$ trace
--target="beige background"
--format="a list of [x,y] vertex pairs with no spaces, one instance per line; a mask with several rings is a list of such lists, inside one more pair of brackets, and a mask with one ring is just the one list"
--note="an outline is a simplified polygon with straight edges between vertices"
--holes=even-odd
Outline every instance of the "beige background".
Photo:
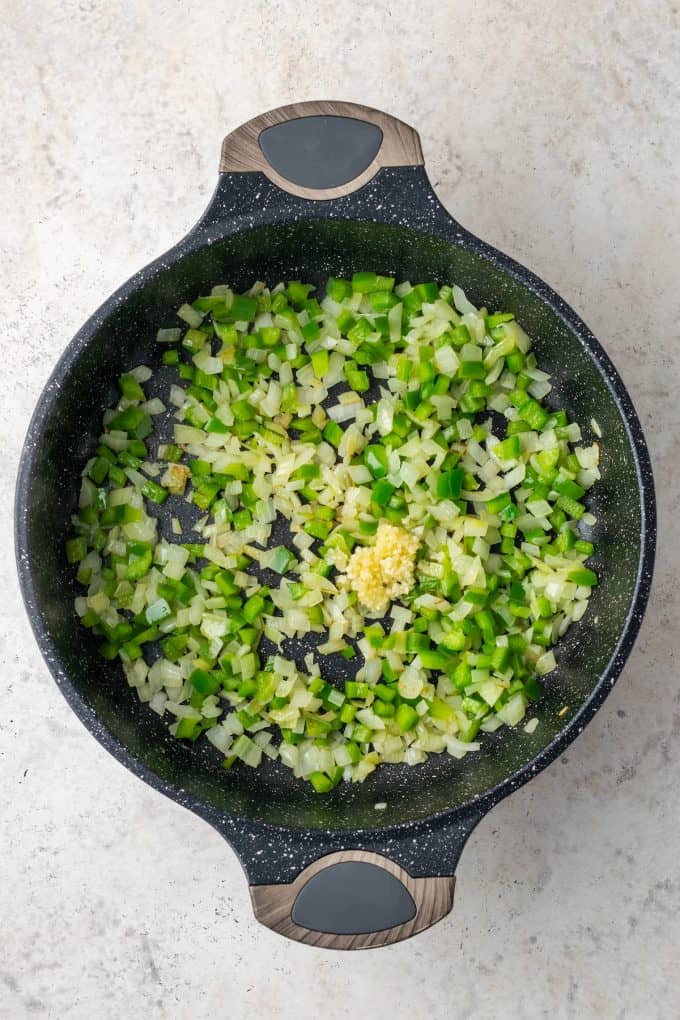
[[[0,402],[1,458],[0,641],[0,1018],[162,1018],[440,1018],[678,1018],[680,939],[678,608],[680,482],[678,216],[680,36],[678,1],[468,0],[219,3],[4,0],[0,36],[3,285],[0,311],[5,387]],[[419,128],[431,177],[443,202],[463,224],[536,270],[583,314],[620,368],[649,433],[661,502],[661,538],[654,595],[638,644],[614,692],[592,724],[561,760],[498,808],[478,827],[462,858],[455,910],[445,922],[411,942],[367,954],[335,955],[292,945],[254,924],[241,871],[232,852],[206,824],[145,787],[98,747],[67,708],[36,651],[16,590],[9,521],[17,457],[30,412],[55,360],[81,322],[119,282],[175,241],[197,219],[214,185],[221,137],[242,121],[272,106],[303,98],[343,98],[386,108]]]

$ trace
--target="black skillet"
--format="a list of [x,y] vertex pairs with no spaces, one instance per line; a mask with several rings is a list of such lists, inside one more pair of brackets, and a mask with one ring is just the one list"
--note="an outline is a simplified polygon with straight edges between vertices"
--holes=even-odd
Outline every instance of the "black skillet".
[[[62,692],[85,725],[112,754],[141,778],[212,824],[236,850],[247,874],[256,917],[271,928],[300,941],[338,949],[386,945],[421,931],[451,910],[456,863],[469,834],[491,807],[548,765],[578,735],[604,700],[625,663],[639,628],[650,588],[655,542],[655,502],[649,457],[636,412],[611,361],[579,317],[542,280],[462,229],[441,206],[426,177],[417,132],[379,111],[341,102],[301,103],[270,112],[241,127],[225,139],[216,191],[199,223],[175,247],[130,279],[86,322],[63,354],[36,407],[22,456],[16,497],[16,547],[23,596],[40,649]],[[475,304],[512,310],[535,342],[540,364],[554,375],[554,399],[588,430],[594,417],[602,430],[602,479],[591,495],[600,582],[584,617],[558,646],[559,663],[534,711],[541,722],[530,736],[519,727],[484,736],[482,750],[459,761],[437,754],[420,767],[382,766],[361,785],[343,784],[321,798],[277,763],[225,772],[211,746],[189,749],[169,736],[164,723],[138,700],[115,664],[105,664],[72,609],[77,587],[63,551],[79,485],[79,472],[99,432],[102,412],[112,401],[119,372],[137,363],[160,364],[154,338],[158,326],[175,324],[174,309],[221,281],[246,289],[255,279],[316,281],[367,268],[402,279],[458,282]]]

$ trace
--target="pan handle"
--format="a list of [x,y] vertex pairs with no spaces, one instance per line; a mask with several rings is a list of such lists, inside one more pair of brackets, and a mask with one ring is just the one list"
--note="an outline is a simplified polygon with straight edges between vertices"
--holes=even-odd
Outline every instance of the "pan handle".
[[347,850],[328,854],[314,861],[290,884],[252,885],[250,891],[255,916],[262,924],[291,939],[328,949],[352,949],[375,948],[391,944],[421,932],[447,915],[453,906],[455,876],[414,878],[402,867],[381,854],[362,850]]
[[242,842],[242,832],[224,833],[236,848],[250,880],[250,894],[255,916],[260,923],[293,940],[323,948],[345,950],[383,947],[420,933],[447,915],[453,906],[456,867],[466,841],[485,813],[484,809],[473,809],[404,830],[365,831],[354,846],[346,844],[347,833],[315,830],[297,830],[293,839],[290,831],[268,826],[266,833],[259,834],[269,851],[256,857],[252,853],[252,841]]
[[328,200],[352,193],[372,179],[381,168],[400,166],[422,166],[424,162],[418,133],[402,121],[385,113],[362,105],[338,101],[312,101],[292,104],[269,111],[243,124],[224,139],[219,170],[224,173],[261,172],[273,183],[289,194],[319,201]]

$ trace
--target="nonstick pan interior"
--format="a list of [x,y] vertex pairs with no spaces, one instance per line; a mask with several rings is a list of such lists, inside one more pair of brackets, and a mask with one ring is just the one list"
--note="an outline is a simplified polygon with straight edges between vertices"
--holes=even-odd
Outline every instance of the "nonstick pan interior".
[[[618,645],[636,591],[643,527],[639,480],[627,421],[601,368],[564,321],[527,286],[477,251],[405,228],[346,220],[303,221],[252,230],[222,239],[171,263],[140,289],[134,290],[100,322],[77,354],[67,353],[38,412],[28,443],[36,446],[33,474],[26,487],[24,505],[32,603],[47,625],[42,649],[52,662],[58,660],[71,685],[61,683],[72,702],[82,699],[96,716],[97,724],[148,770],[217,809],[276,824],[308,828],[353,829],[411,822],[461,805],[489,790],[536,758],[590,698]],[[570,630],[557,649],[558,669],[547,678],[544,697],[529,710],[541,721],[531,736],[519,727],[481,736],[482,749],[458,762],[447,755],[433,755],[420,767],[382,766],[361,785],[340,784],[328,797],[319,797],[281,765],[269,761],[256,771],[239,765],[227,773],[220,766],[221,756],[208,744],[190,748],[171,738],[164,723],[128,687],[119,665],[105,662],[97,654],[97,640],[79,625],[72,604],[79,589],[63,552],[77,498],[80,472],[100,431],[103,410],[116,399],[118,374],[139,363],[159,367],[161,354],[154,340],[158,327],[178,324],[173,311],[221,281],[244,289],[260,278],[272,286],[281,279],[301,279],[318,283],[329,274],[344,276],[368,268],[403,279],[460,283],[473,303],[493,309],[511,309],[534,340],[540,365],[553,374],[553,401],[584,427],[584,439],[591,442],[590,420],[595,417],[602,431],[602,480],[590,494],[590,507],[599,520],[592,532],[598,549],[594,565],[601,577],[584,618]],[[377,801],[388,803],[384,813],[373,810]],[[168,369],[160,369],[159,379],[169,379]],[[160,424],[169,434],[169,418]]]

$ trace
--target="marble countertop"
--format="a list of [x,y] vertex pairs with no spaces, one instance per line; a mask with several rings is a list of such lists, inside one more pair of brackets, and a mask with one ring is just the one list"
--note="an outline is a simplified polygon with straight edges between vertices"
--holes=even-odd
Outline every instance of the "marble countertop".
[[[675,1019],[680,1013],[677,966],[680,949],[680,740],[678,542],[680,431],[679,371],[680,17],[677,2],[474,0],[358,3],[177,2],[6,1],[0,31],[3,290],[0,302],[6,387],[0,406],[0,512],[5,525],[0,536],[0,887],[0,1019],[160,1018],[259,1017],[304,1020],[362,1016],[484,1018]],[[63,701],[37,652],[18,594],[9,524],[17,460],[29,415],[55,360],[82,321],[115,286],[185,233],[213,190],[221,136],[258,112],[293,100],[329,97],[358,101],[394,112],[420,130],[430,175],[443,202],[464,225],[539,272],[582,314],[617,363],[648,432],[659,490],[660,540],[654,591],[638,643],[612,695],[581,737],[543,774],[495,809],[476,829],[461,859],[454,912],[437,927],[407,943],[364,954],[335,954],[290,943],[255,924],[238,860],[213,829],[140,783],[96,744]]]

